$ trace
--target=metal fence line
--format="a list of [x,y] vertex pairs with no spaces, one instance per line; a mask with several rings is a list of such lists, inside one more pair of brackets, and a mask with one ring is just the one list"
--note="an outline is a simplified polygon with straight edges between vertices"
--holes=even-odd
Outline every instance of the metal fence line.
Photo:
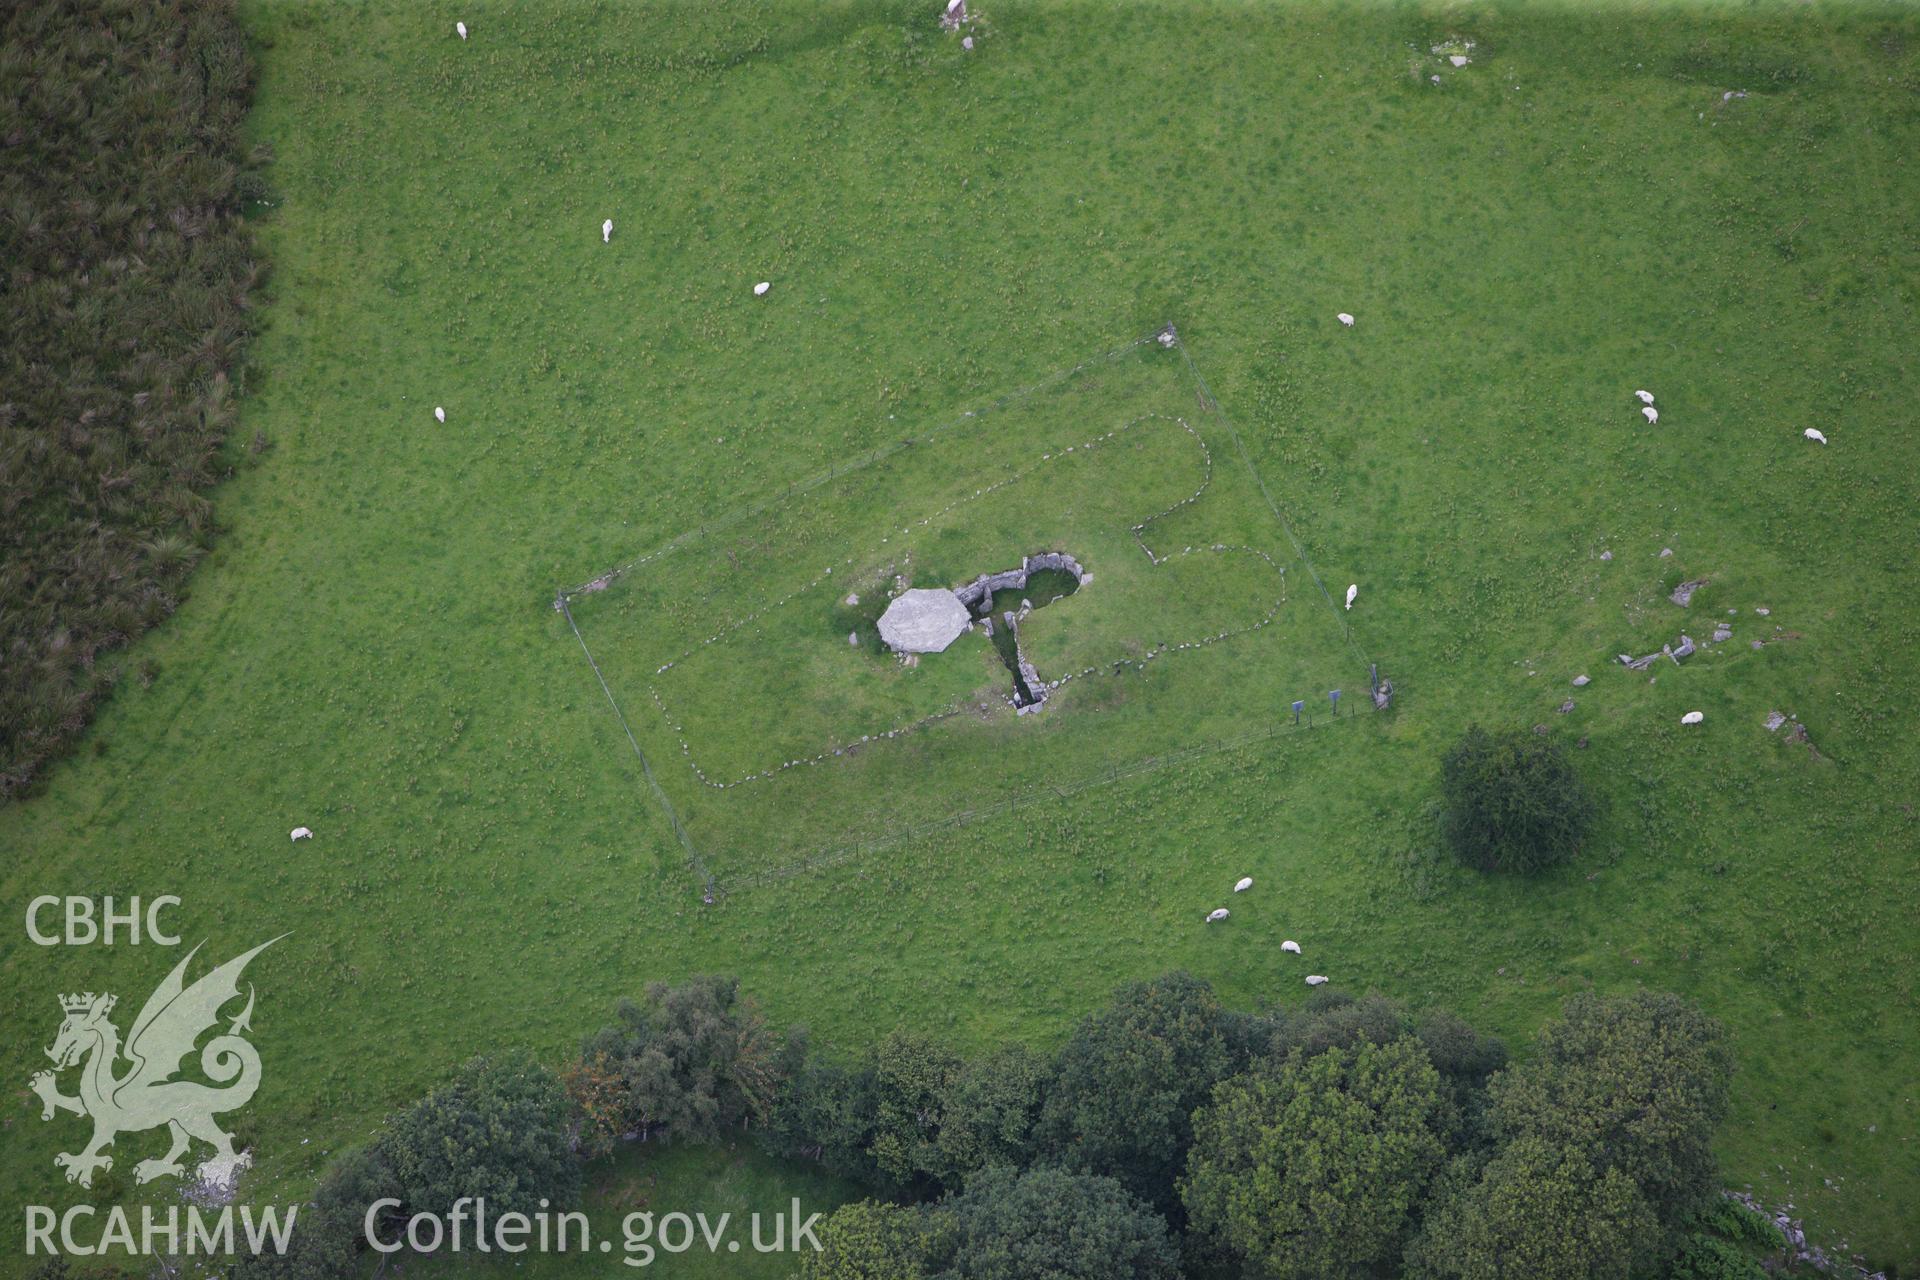
[[806,478],[775,483],[768,497],[736,507],[677,535],[648,552],[584,583],[557,593],[562,598],[570,598],[598,584],[602,587],[640,565],[669,554],[692,540],[737,523],[794,496],[881,461],[947,431],[967,421],[998,410],[1008,404],[1071,377],[1093,364],[1109,361],[1154,339],[1151,333],[1091,358],[1056,370],[1029,385],[1000,395],[978,408],[966,410],[919,435],[880,446],[852,460],[837,460]]
[[619,722],[642,769],[645,779],[664,811],[696,874],[701,878],[705,895],[710,901],[715,888],[714,879],[698,852],[669,799],[653,774],[648,760],[584,638],[571,615],[566,596],[562,594],[556,597],[555,606],[565,617]]
[[1305,566],[1341,625],[1343,638],[1363,666],[1371,666],[1371,661],[1354,639],[1343,610],[1336,604],[1281,509],[1273,498],[1261,473],[1252,461],[1239,433],[1214,396],[1192,357],[1185,340],[1175,332],[1176,344],[1188,369],[1204,398],[1208,409],[1220,419],[1234,442],[1240,457],[1270,510],[1283,530],[1301,563]]

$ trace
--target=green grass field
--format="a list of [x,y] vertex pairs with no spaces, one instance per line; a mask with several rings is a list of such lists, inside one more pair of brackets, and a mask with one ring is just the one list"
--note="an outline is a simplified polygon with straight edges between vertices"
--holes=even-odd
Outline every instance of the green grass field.
[[[925,437],[798,486],[665,545],[569,597],[568,614],[639,754],[660,764],[648,796],[679,821],[700,880],[728,890],[895,843],[930,824],[1033,804],[1082,804],[1070,795],[1114,776],[1245,738],[1250,726],[1290,727],[1289,703],[1309,698],[1325,720],[1325,692],[1356,676],[1348,714],[1365,705],[1367,671],[1329,599],[1265,502],[1227,421],[1207,406],[1184,353],[1142,340],[1104,354],[1042,385],[931,427]],[[1031,721],[1015,713],[1005,614],[1029,597],[1012,587],[997,595],[994,638],[974,629],[944,651],[901,664],[882,643],[874,624],[902,585],[948,586],[1021,564],[1023,555],[1069,550],[1092,577],[1066,601],[1038,608],[1018,626],[1025,654],[1053,690]]]
[[[521,1043],[556,1061],[647,979],[735,971],[773,1017],[854,1049],[903,1024],[973,1047],[1009,1036],[1049,1043],[1122,980],[1186,966],[1240,1005],[1299,999],[1303,960],[1348,988],[1443,1005],[1521,1044],[1571,990],[1675,989],[1728,1023],[1740,1055],[1725,1175],[1879,1265],[1920,1266],[1916,984],[1916,621],[1910,564],[1919,534],[1920,21],[1911,10],[1830,4],[982,4],[971,54],[936,30],[933,4],[256,3],[244,6],[263,74],[251,131],[276,149],[279,203],[256,224],[275,274],[242,422],[273,448],[216,492],[225,532],[176,617],[129,652],[159,668],[152,688],[123,687],[42,795],[0,811],[0,878],[16,920],[35,894],[180,894],[179,929],[221,959],[291,929],[251,970],[265,1083],[239,1129],[260,1154],[259,1195],[296,1194],[326,1159],[477,1050]],[[820,489],[819,558],[782,504],[575,609],[661,780],[724,882],[889,826],[888,789],[913,788],[905,820],[972,809],[978,787],[1029,782],[1057,746],[1074,777],[1165,754],[1163,765],[758,882],[710,907],[553,595],[812,476],[1172,322],[1325,582],[1362,586],[1350,615],[1315,602],[1289,559],[1281,625],[1022,718],[998,712],[853,761],[706,798],[652,715],[652,668],[833,562],[877,581],[893,561],[862,535],[925,513],[945,474],[897,461],[915,510],[888,512],[880,469]],[[1004,677],[982,644],[914,688],[847,642],[831,589],[755,625],[840,667],[758,670],[750,707],[727,704],[724,644],[672,675],[716,767],[746,770],[841,731],[840,696],[907,713]],[[1432,811],[1438,755],[1472,721],[1560,733],[1606,802],[1597,839],[1572,867],[1525,884],[1465,872],[1439,850]],[[43,1125],[25,1088],[71,989],[144,997],[175,957],[150,947],[44,948],[0,937],[1,1072],[17,1082],[0,1167],[8,1202],[69,1203],[52,1163],[78,1122]],[[1192,454],[1158,438],[1075,487],[1087,504],[1063,517],[1054,478],[913,549],[931,581],[994,570],[1005,542],[1091,533],[1191,478]],[[1175,756],[1260,732],[1295,686],[1365,688],[1340,629],[1397,684],[1396,709]],[[660,1201],[778,1199],[787,1172],[693,1152],[661,1169]],[[1096,583],[1035,617],[1035,644],[1109,652]],[[1734,634],[1683,665],[1630,674],[1616,663],[1720,622]],[[1149,364],[1099,415],[1166,410],[1179,369]],[[1226,524],[1293,554],[1273,516],[1244,488],[1218,493]],[[1258,880],[1223,927],[1199,923],[1240,874]],[[1761,727],[1771,709],[1798,715],[1818,753]],[[1427,51],[1453,36],[1476,41],[1464,69]],[[1183,720],[1183,700],[1217,687],[1225,710]],[[1243,487],[1251,473],[1215,447],[1216,483]],[[654,590],[682,609],[627,630]],[[609,1207],[646,1157],[600,1176]],[[743,570],[721,566],[741,538],[766,546]],[[1114,591],[1152,597],[1145,558]],[[1212,608],[1168,588],[1168,612]],[[1666,593],[1709,578],[1684,611]]]

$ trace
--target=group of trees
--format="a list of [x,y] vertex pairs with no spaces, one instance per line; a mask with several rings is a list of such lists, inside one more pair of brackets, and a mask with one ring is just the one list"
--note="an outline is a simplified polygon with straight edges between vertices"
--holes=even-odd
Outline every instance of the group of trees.
[[902,1030],[855,1058],[812,1049],[803,1031],[774,1032],[731,978],[654,986],[584,1042],[578,1058],[558,1075],[519,1055],[479,1059],[328,1168],[288,1257],[248,1262],[245,1280],[314,1280],[349,1273],[361,1253],[366,1206],[385,1197],[399,1204],[381,1228],[393,1240],[408,1214],[446,1213],[460,1196],[485,1196],[493,1213],[575,1203],[585,1162],[628,1142],[707,1142],[744,1134],[778,1157],[816,1162],[871,1194],[828,1215],[817,1232],[823,1249],[797,1258],[798,1280],[1172,1280],[1180,1276],[1290,1280],[1758,1280],[1738,1211],[1719,1199],[1710,1140],[1726,1109],[1731,1060],[1718,1025],[1673,995],[1574,996],[1523,1062],[1455,1016],[1319,990],[1300,1009],[1228,1010],[1204,981],[1176,972],[1122,988],[1048,1056],[1015,1044],[969,1056]]
[[968,1280],[972,1277],[1248,1276],[1285,1280],[1403,1276],[1431,1280],[1582,1280],[1637,1275],[1692,1277],[1681,1264],[1707,1256],[1739,1267],[1714,1279],[1759,1275],[1751,1256],[1699,1227],[1718,1202],[1710,1140],[1725,1111],[1731,1062],[1718,1026],[1675,996],[1574,997],[1525,1063],[1509,1066],[1504,1046],[1446,1013],[1413,1014],[1388,999],[1317,993],[1302,1010],[1242,1014],[1223,1008],[1203,981],[1176,974],[1128,987],[1080,1024],[1051,1061],[1009,1048],[970,1061],[898,1035],[853,1066],[808,1060],[782,1090],[765,1137],[773,1151],[812,1158],[871,1186],[885,1198],[847,1207],[826,1220],[821,1253],[802,1261],[803,1280]]
[[79,733],[111,679],[97,659],[169,615],[212,531],[212,510],[204,492],[224,469],[217,452],[236,419],[231,385],[253,325],[250,308],[261,273],[241,214],[262,192],[259,154],[246,152],[239,134],[254,74],[231,0],[17,0],[0,6],[0,183],[0,424],[0,802],[19,792]]
[[553,1073],[522,1052],[471,1059],[449,1081],[391,1118],[370,1144],[348,1150],[328,1164],[310,1204],[301,1209],[288,1253],[242,1256],[235,1265],[233,1280],[331,1280],[359,1274],[370,1207],[386,1199],[398,1204],[374,1223],[383,1240],[400,1240],[405,1219],[417,1212],[445,1216],[462,1197],[484,1198],[491,1214],[535,1213],[544,1202],[564,1207],[578,1201],[583,1175],[574,1137],[576,1118],[565,1088]]

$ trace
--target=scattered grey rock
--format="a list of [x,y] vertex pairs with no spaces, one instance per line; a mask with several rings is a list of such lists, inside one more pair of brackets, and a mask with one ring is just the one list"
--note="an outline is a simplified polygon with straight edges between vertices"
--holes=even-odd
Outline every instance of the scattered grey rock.
[[1600,554],[1599,559],[1603,561],[1611,561],[1613,554],[1610,550],[1605,550]]
[[1763,617],[1770,616],[1770,609],[1766,607],[1756,607],[1755,612],[1758,615]]
[[1583,674],[1574,678],[1571,683],[1575,687],[1584,687],[1590,683],[1590,679],[1587,675]]
[[845,600],[845,604],[850,607],[858,606],[859,602],[858,593],[850,593]]
[[1717,626],[1712,636],[1712,643],[1722,643],[1732,638],[1733,633],[1730,627],[1722,624]]
[[1786,721],[1786,717],[1777,711],[1770,711],[1765,719],[1764,726],[1769,733],[1776,732]]
[[1669,558],[1674,554],[1671,548],[1663,548],[1659,553],[1658,558]]
[[1696,647],[1691,638],[1683,634],[1680,638],[1680,645],[1671,651],[1669,655],[1677,664],[1679,660],[1690,656],[1696,651]]
[[851,647],[857,647],[859,643],[857,632],[850,632],[848,638],[848,642]]
[[1571,712],[1575,709],[1575,701],[1569,698],[1559,706],[1558,711],[1561,714],[1567,714]]
[[1549,726],[1545,724],[1536,724],[1533,728],[1534,733],[1540,735],[1547,735],[1550,731]]
[[1764,642],[1757,639],[1750,642],[1750,648],[1755,651],[1761,650],[1764,646]]
[[1683,582],[1669,595],[1672,602],[1683,607],[1689,607],[1691,598],[1697,590],[1709,583],[1710,579],[1700,579]]

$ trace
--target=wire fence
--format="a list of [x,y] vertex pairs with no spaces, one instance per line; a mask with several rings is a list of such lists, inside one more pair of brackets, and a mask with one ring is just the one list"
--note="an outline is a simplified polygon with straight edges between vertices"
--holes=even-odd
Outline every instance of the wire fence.
[[823,470],[777,482],[767,497],[741,505],[681,533],[652,550],[575,587],[558,592],[556,600],[569,600],[575,595],[600,590],[632,570],[667,555],[690,542],[738,524],[812,490],[880,462],[975,419],[1066,380],[1092,366],[1115,359],[1155,339],[1156,334],[1149,334],[1106,352],[1055,371],[1022,388],[1002,394],[979,407],[962,412],[916,436],[891,442],[846,460],[832,462]]
[[714,879],[667,795],[660,785],[620,705],[572,616],[566,595],[556,597],[555,608],[562,613],[580,646],[639,763],[646,782],[660,805],[687,857],[689,865],[702,884],[705,898],[712,902],[717,887]]

